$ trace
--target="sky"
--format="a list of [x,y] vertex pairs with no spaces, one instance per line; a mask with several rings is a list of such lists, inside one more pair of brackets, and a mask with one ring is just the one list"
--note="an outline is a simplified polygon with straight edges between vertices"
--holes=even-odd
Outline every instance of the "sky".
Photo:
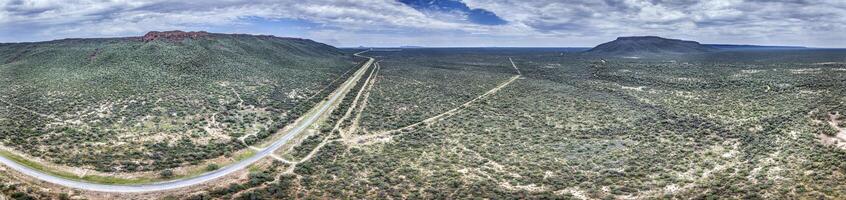
[[205,0],[0,0],[0,43],[40,41],[68,38],[120,37],[144,35],[148,31],[179,30],[258,34],[305,38],[341,47],[372,46],[489,47],[590,47],[623,36],[636,36],[649,35],[697,41],[705,43],[776,45],[846,48],[846,0],[552,0],[219,0],[215,1]]

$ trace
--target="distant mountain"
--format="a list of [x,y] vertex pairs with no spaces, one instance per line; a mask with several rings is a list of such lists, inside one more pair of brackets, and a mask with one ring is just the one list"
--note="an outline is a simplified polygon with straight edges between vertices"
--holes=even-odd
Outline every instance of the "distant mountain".
[[781,49],[785,50],[798,49],[806,49],[809,47],[799,46],[772,46],[750,45],[746,45],[724,44],[702,44],[704,45],[724,50],[777,50]]
[[[233,63],[240,64],[248,62],[255,62],[272,67],[277,67],[281,64],[295,63],[300,64],[305,60],[318,62],[344,60],[350,57],[340,50],[332,46],[306,39],[279,37],[267,35],[229,34],[210,33],[202,31],[194,32],[186,32],[178,31],[152,31],[140,37],[108,38],[73,38],[42,42],[0,43],[0,62],[7,64],[18,62],[22,65],[33,63],[57,62],[66,60],[75,62],[79,65],[127,66],[131,64],[141,65],[145,67],[155,67],[164,65],[185,64],[184,62],[197,62],[185,67],[218,67]],[[174,58],[174,63],[166,63],[170,58]],[[41,52],[55,52],[47,54]],[[59,66],[67,67],[67,64]],[[81,57],[84,62],[80,62]]]
[[710,46],[704,45],[694,41],[689,41],[663,38],[655,36],[637,36],[633,37],[620,37],[613,41],[601,44],[585,52],[586,55],[591,55],[636,57],[649,56],[672,55],[684,54],[703,53],[717,51],[720,49]]

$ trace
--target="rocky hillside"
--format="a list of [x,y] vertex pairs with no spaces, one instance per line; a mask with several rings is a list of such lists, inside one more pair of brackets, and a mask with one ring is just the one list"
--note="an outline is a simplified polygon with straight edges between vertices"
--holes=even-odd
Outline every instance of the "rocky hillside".
[[166,169],[217,157],[245,147],[238,139],[250,136],[245,142],[260,141],[297,118],[336,88],[343,75],[357,65],[352,55],[328,45],[305,39],[276,37],[272,36],[197,32],[167,31],[147,33],[143,36],[119,38],[69,39],[41,42],[0,44],[0,144],[57,164],[109,172],[128,172]]

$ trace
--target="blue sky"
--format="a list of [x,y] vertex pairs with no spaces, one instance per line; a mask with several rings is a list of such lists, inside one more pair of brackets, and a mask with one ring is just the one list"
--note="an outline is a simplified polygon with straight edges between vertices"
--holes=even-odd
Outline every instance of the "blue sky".
[[471,9],[463,2],[455,0],[398,0],[402,3],[424,13],[456,13],[455,19],[465,19],[467,22],[482,25],[502,25],[507,24],[507,22],[492,12],[482,9]]
[[452,46],[551,47],[586,47],[612,40],[618,36],[651,35],[699,41],[705,43],[723,43],[828,47],[846,47],[846,0],[775,0],[771,1],[751,0],[596,0],[584,1],[562,0],[227,0],[218,1],[174,0],[85,0],[69,1],[47,0],[0,0],[0,42],[40,41],[67,38],[140,36],[149,31],[178,30],[200,30],[225,33],[271,34],[279,36],[307,38],[337,46],[398,46],[407,45],[448,47]]

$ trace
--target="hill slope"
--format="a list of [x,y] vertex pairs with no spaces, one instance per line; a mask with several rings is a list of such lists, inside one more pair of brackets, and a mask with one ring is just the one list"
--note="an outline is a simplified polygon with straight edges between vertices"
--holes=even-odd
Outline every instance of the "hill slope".
[[244,147],[239,140],[244,137],[248,143],[266,137],[280,126],[286,125],[328,94],[320,91],[331,91],[334,81],[356,64],[350,56],[331,46],[304,39],[249,35],[171,31],[167,32],[151,32],[142,37],[91,39],[68,39],[44,42],[0,44],[0,86],[0,126],[0,141],[6,146],[55,163],[104,171],[142,171],[169,168],[217,157]]
[[585,54],[591,55],[612,56],[649,56],[672,55],[696,53],[702,53],[716,51],[719,49],[697,43],[699,42],[664,38],[653,36],[637,36],[633,37],[620,37],[613,41],[601,44],[585,52]]

